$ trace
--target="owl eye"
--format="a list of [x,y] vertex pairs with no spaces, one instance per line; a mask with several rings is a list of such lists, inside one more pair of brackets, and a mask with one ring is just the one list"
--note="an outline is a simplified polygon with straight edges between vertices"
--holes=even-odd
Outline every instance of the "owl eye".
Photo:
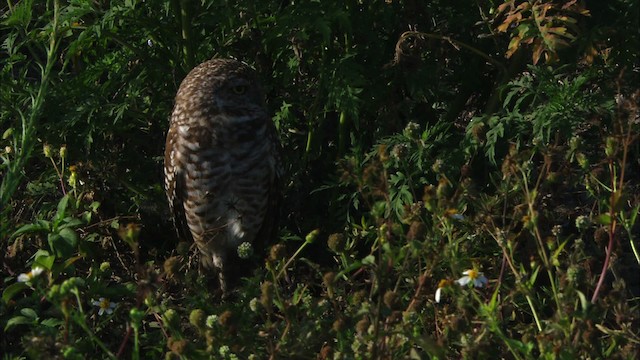
[[236,95],[241,95],[247,92],[247,86],[243,85],[236,85],[238,86],[233,86],[232,89],[233,93],[238,94]]

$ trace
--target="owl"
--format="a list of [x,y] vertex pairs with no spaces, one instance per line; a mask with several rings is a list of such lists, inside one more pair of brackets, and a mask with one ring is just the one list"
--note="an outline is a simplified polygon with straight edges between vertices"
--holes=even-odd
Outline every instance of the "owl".
[[202,267],[217,275],[221,293],[226,295],[243,264],[237,253],[238,246],[244,242],[259,248],[275,236],[280,193],[281,164],[279,154],[279,144],[274,125],[265,108],[262,91],[255,71],[243,62],[229,59],[211,59],[194,68],[182,82],[177,93],[166,140],[164,163],[164,183],[170,209],[180,238],[193,241],[198,249]]

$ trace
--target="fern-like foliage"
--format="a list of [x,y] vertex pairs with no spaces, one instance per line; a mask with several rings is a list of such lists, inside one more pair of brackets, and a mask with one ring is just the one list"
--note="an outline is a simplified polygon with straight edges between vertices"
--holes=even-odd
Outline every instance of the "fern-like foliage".
[[505,56],[509,58],[524,45],[530,45],[533,51],[532,56],[533,64],[537,64],[543,55],[546,63],[551,63],[557,60],[559,49],[566,47],[577,38],[579,31],[577,24],[580,17],[589,15],[589,11],[576,0],[571,0],[558,2],[552,1],[529,0],[525,1],[510,0],[503,3],[497,8],[496,17],[503,19],[497,27],[498,31],[504,33],[509,32],[511,37]]
[[591,85],[598,75],[589,71],[574,75],[566,75],[566,68],[553,68],[541,66],[530,66],[529,71],[508,83],[503,90],[504,97],[503,110],[499,113],[484,118],[480,117],[474,119],[467,128],[467,137],[476,138],[480,132],[484,134],[482,141],[486,156],[492,163],[496,163],[496,149],[503,147],[505,141],[509,141],[518,145],[531,142],[547,144],[552,141],[564,142],[576,132],[589,126],[587,117],[591,114],[611,114],[615,107],[612,99],[606,99]]

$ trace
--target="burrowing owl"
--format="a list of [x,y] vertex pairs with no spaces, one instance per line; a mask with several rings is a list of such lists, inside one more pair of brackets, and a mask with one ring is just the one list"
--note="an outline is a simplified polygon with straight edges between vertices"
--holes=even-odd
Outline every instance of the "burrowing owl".
[[230,278],[234,277],[238,260],[237,249],[240,244],[246,242],[252,244],[267,241],[274,235],[275,221],[278,211],[280,167],[279,146],[274,126],[263,105],[263,95],[255,71],[240,61],[225,59],[212,59],[194,68],[182,82],[176,96],[166,143],[164,168],[165,174],[165,187],[170,206],[179,235],[182,239],[192,239],[198,247],[203,267],[217,272],[222,292],[226,295]]

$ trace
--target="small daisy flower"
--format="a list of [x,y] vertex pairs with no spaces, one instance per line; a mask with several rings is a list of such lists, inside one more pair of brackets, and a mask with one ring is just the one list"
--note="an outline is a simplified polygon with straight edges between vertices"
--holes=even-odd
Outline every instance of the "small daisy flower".
[[454,208],[450,208],[445,211],[445,215],[455,220],[461,221],[464,220],[464,216],[458,212],[458,210]]
[[488,284],[488,280],[483,274],[483,273],[478,271],[474,269],[470,269],[463,272],[465,276],[455,281],[461,286],[465,286],[472,282],[475,287],[482,287]]
[[91,305],[97,306],[99,308],[98,313],[101,317],[104,313],[109,314],[107,315],[112,314],[117,304],[109,301],[109,299],[102,297],[100,297],[98,301],[94,300]]
[[44,268],[40,267],[35,267],[29,272],[20,274],[17,279],[18,282],[24,282],[22,283],[30,282],[35,278],[39,276],[44,270]]
[[451,285],[452,281],[447,279],[440,280],[438,287],[435,294],[435,299],[436,303],[439,303],[441,299],[442,289]]
[[257,298],[253,298],[249,303],[249,307],[253,312],[257,312],[259,303],[259,299]]

